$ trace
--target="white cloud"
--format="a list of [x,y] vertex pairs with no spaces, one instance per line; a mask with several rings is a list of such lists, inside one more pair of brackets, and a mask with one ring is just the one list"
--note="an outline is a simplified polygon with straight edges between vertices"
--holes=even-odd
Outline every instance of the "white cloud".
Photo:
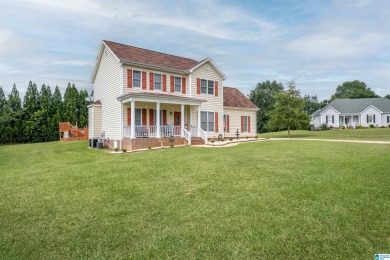
[[51,64],[56,65],[63,65],[80,66],[92,66],[93,64],[93,62],[86,60],[59,60],[55,61],[52,61]]

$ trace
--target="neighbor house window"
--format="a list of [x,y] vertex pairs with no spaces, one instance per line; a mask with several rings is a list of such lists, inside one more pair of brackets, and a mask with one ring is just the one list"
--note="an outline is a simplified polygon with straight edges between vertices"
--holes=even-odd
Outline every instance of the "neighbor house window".
[[201,129],[205,131],[214,131],[214,112],[201,111]]
[[141,71],[133,70],[133,87],[140,88],[141,86]]
[[387,116],[387,123],[390,123],[390,116]]
[[201,93],[203,94],[207,94],[214,95],[214,81],[209,80],[201,79]]
[[367,115],[367,123],[374,123],[374,117],[371,113],[371,115]]
[[243,132],[248,132],[248,116],[243,116]]
[[[332,115],[327,115],[326,118],[326,123],[328,124],[332,123],[333,125],[334,121],[334,116]],[[340,116],[340,123],[344,123],[343,122],[342,120],[343,120]]]
[[141,109],[137,109],[136,107],[135,112],[135,124],[136,126],[140,126],[142,121],[142,116]]
[[174,77],[174,88],[175,92],[181,92],[181,90],[182,78],[180,77]]
[[154,89],[157,90],[161,90],[161,74],[156,74],[155,72],[154,77]]

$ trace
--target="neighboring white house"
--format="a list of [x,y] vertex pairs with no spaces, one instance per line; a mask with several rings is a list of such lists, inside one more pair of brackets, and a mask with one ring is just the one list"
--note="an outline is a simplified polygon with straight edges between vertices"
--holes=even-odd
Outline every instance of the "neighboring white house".
[[227,137],[233,137],[238,128],[241,137],[254,137],[256,133],[256,113],[259,109],[237,89],[223,87],[223,81],[227,77],[210,58],[199,61],[144,49],[108,41],[102,41],[91,77],[94,89],[94,101],[89,107],[89,132],[90,138],[98,138],[103,135],[107,145],[111,148],[124,148],[131,150],[170,144],[203,143],[211,138],[217,138],[221,135]]
[[323,108],[318,110],[311,115],[311,122],[316,128],[324,124],[335,127],[346,126],[350,126],[355,127],[359,125],[366,126],[373,125],[377,127],[386,126],[390,125],[390,100],[386,98],[366,98],[362,99],[336,99]]

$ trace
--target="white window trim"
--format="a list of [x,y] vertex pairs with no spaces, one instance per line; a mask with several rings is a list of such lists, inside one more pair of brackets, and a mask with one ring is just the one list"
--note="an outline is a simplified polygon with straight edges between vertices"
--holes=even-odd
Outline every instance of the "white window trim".
[[[211,111],[202,111],[201,112],[202,115],[202,112],[205,112],[207,116],[206,122],[207,128],[206,130],[204,129],[201,130],[208,132],[214,132],[215,130],[215,112]],[[209,117],[209,113],[210,113],[214,114],[212,115],[213,121],[213,129],[211,130],[209,130],[209,122],[210,124]],[[202,122],[201,120],[201,124],[202,126]],[[201,125],[200,127],[202,127]]]
[[[250,116],[243,116],[243,129],[244,127],[243,132],[248,132],[248,117]],[[246,122],[245,124],[245,120],[246,118]]]
[[[133,80],[132,85],[133,88],[137,88],[142,89],[142,76],[143,72],[142,74],[143,71],[139,70],[134,70],[133,68],[132,73],[132,82]],[[140,86],[138,87],[135,86],[134,81],[135,77],[134,79],[134,73],[135,71],[140,72]]]
[[374,114],[367,114],[367,120],[368,118],[367,123],[368,124],[374,124]]
[[[153,79],[154,80],[153,85],[154,85],[153,87],[154,91],[162,91],[163,87],[163,83],[162,74],[158,73],[152,73],[154,74]],[[160,89],[156,89],[156,82],[155,78],[157,78],[154,76],[159,75],[160,75]]]
[[[174,85],[173,83],[174,87],[174,92],[177,93],[182,93],[182,77],[174,76]],[[176,91],[176,79],[179,78],[180,80],[180,91]]]
[[[215,82],[212,80],[202,79],[201,77],[200,82],[200,93],[201,95],[205,95],[214,96],[215,94]],[[202,80],[205,80],[206,82],[206,93],[203,93],[202,90]],[[209,82],[213,82],[213,86],[212,91],[213,89],[213,94],[209,94]]]

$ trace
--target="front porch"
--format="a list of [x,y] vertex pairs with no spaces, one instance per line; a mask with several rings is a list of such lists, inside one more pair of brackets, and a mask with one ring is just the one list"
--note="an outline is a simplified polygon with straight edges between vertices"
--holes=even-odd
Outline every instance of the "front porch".
[[347,127],[351,127],[355,128],[357,126],[361,124],[360,121],[360,115],[358,114],[353,114],[349,115],[340,115],[339,118],[339,126],[342,127],[342,126]]
[[118,98],[121,102],[122,109],[121,122],[122,127],[121,131],[122,141],[121,147],[132,150],[160,146],[163,142],[165,146],[169,140],[173,145],[186,144],[190,144],[195,137],[201,137],[204,143],[207,139],[207,133],[200,129],[200,106],[202,100],[163,94],[136,93],[132,93],[122,97]]

